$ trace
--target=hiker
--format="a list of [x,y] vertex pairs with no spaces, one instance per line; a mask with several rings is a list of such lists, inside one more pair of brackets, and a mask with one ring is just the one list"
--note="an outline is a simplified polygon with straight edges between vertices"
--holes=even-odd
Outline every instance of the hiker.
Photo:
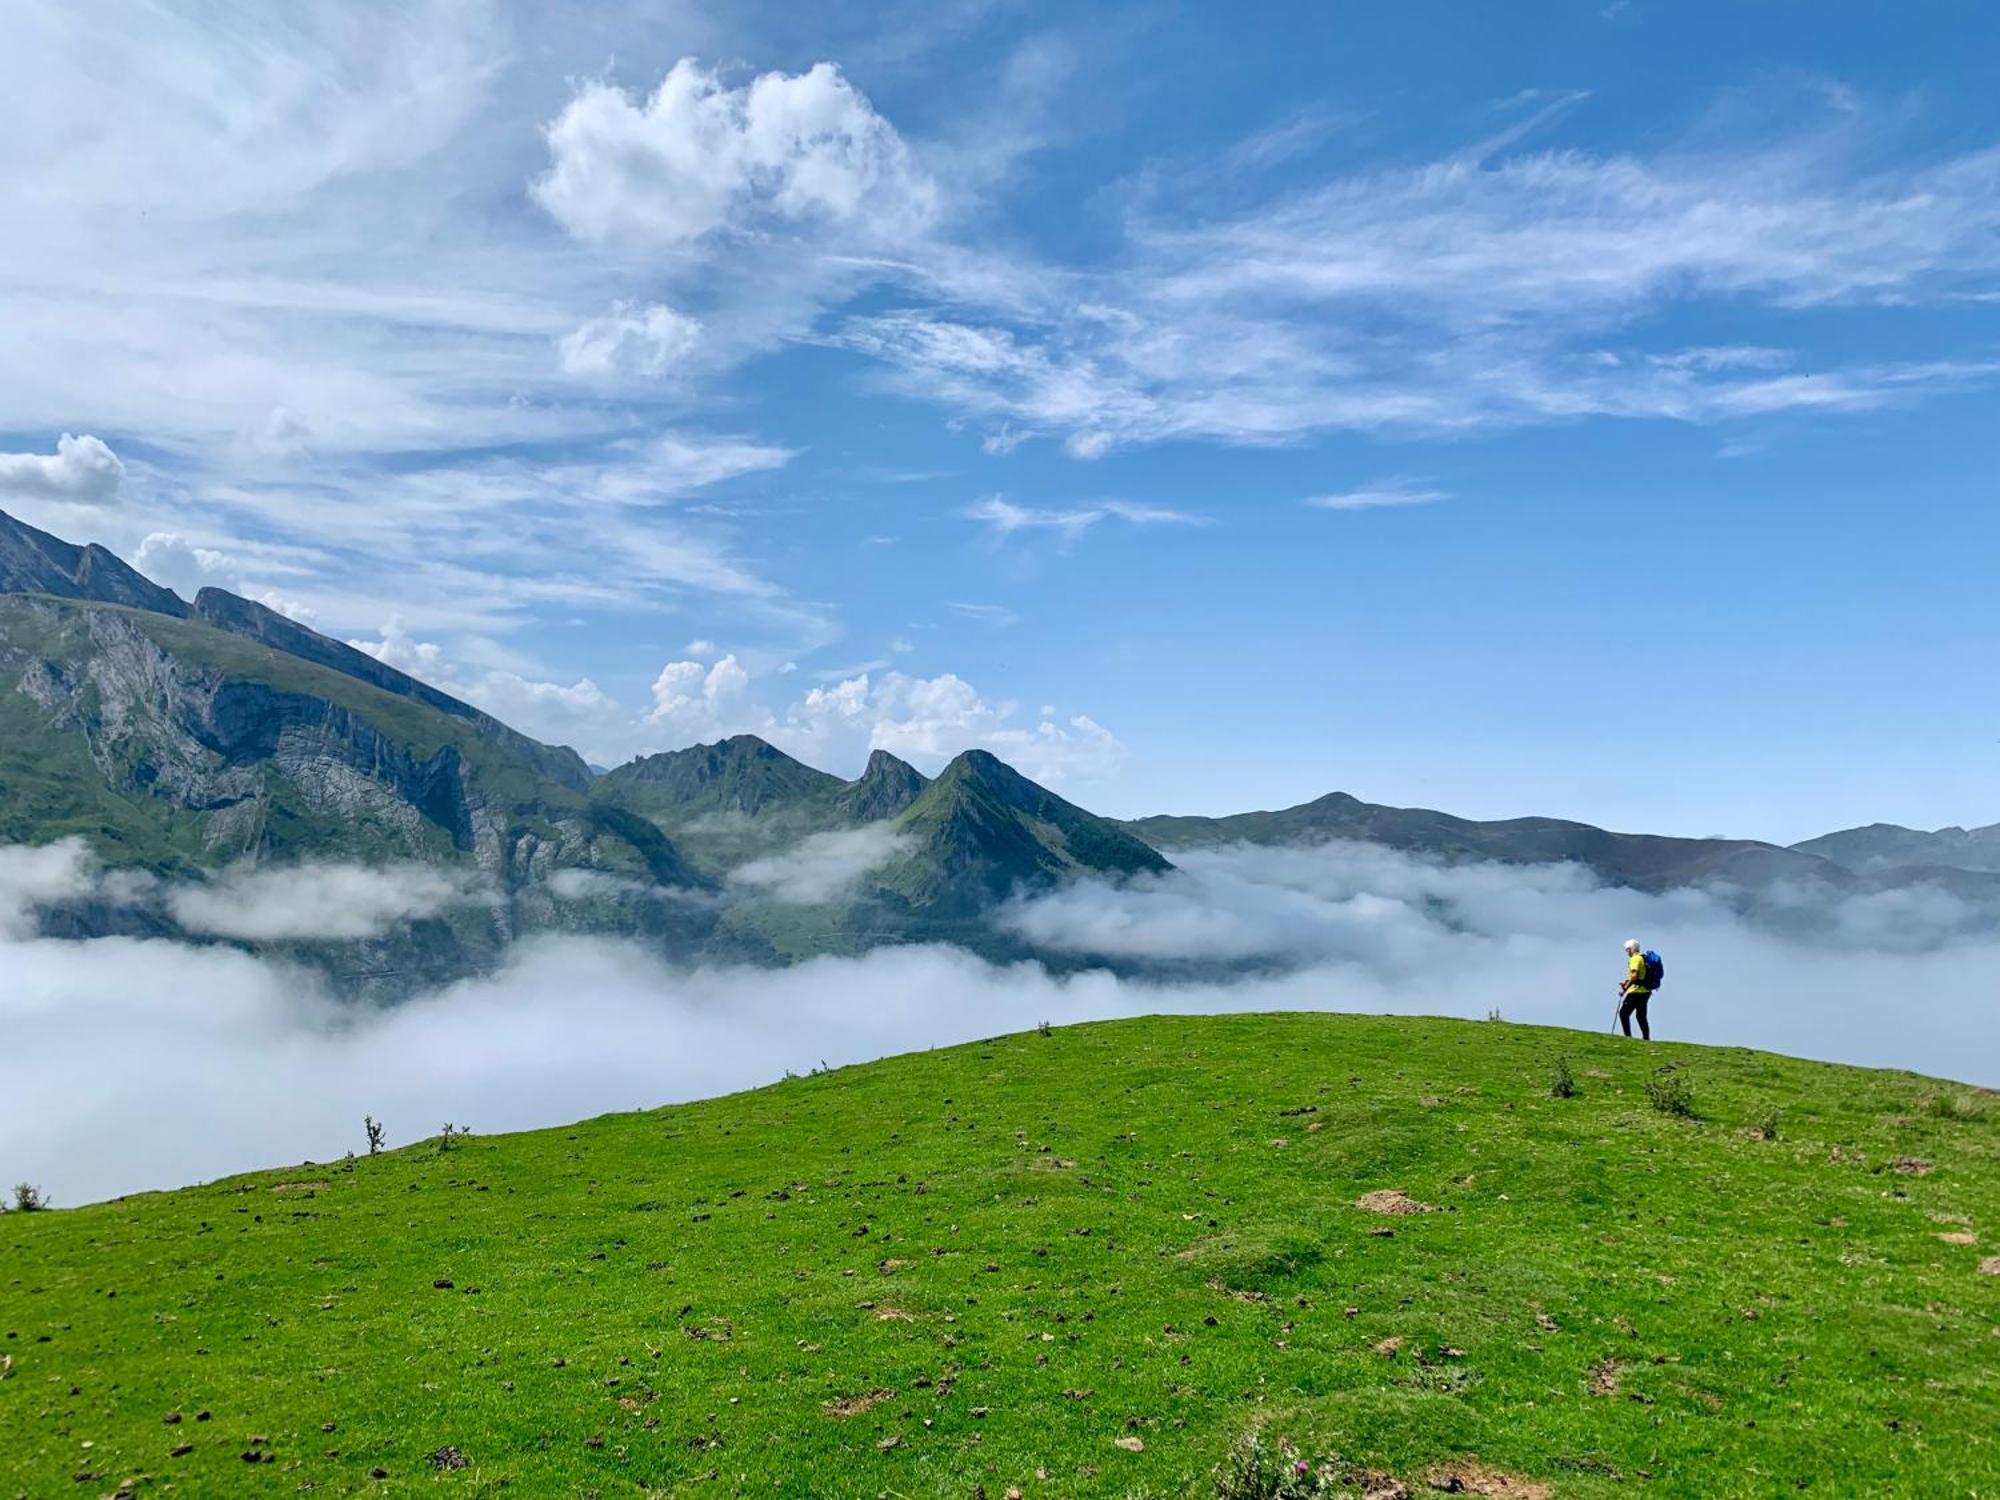
[[1629,938],[1624,945],[1627,962],[1627,973],[1619,988],[1621,1000],[1617,1018],[1627,1038],[1632,1034],[1632,1020],[1636,1015],[1642,1039],[1650,1041],[1650,1032],[1647,1010],[1649,1000],[1663,973],[1663,965],[1656,955],[1642,950],[1639,940]]

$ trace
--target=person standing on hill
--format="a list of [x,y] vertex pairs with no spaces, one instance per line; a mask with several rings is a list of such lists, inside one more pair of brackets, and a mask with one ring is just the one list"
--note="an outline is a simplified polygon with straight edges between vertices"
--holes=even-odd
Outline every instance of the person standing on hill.
[[1638,940],[1632,939],[1623,944],[1627,960],[1627,972],[1619,988],[1621,1002],[1618,1013],[1618,1020],[1626,1037],[1632,1034],[1632,1020],[1636,1015],[1642,1039],[1651,1040],[1647,1011],[1648,1003],[1653,990],[1651,968]]

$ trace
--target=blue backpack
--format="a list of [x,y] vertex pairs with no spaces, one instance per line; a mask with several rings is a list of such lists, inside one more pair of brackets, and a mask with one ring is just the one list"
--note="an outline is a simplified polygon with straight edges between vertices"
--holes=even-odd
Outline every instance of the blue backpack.
[[1664,963],[1659,953],[1648,949],[1642,956],[1644,967],[1644,982],[1649,991],[1656,991],[1661,987],[1664,977]]

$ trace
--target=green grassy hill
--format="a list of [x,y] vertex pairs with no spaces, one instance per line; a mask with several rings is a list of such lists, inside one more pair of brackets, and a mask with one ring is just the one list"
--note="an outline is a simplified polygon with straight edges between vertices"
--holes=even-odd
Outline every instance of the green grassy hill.
[[[0,1495],[388,1493],[1061,1497],[1213,1495],[1217,1466],[1249,1431],[1329,1456],[1354,1493],[1442,1487],[1509,1495],[1992,1494],[2000,1485],[2000,1277],[1980,1268],[2000,1250],[2000,1100],[1913,1076],[1499,1024],[1290,1015],[1150,1019],[1034,1033],[797,1079],[749,1094],[530,1134],[417,1145],[360,1161],[300,1166],[75,1211],[0,1216]],[[1692,1118],[1652,1108],[1646,1086],[1664,1062],[1692,1086]],[[1557,1058],[1567,1057],[1577,1096],[1551,1097]]]

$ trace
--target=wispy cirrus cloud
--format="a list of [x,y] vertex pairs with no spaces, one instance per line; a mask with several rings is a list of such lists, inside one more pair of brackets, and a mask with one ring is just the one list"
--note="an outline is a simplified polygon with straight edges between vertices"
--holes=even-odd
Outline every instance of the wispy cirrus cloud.
[[1357,511],[1373,509],[1410,507],[1432,504],[1451,498],[1450,492],[1440,489],[1420,487],[1400,482],[1386,482],[1339,492],[1316,495],[1306,498],[1302,503],[1310,507],[1333,511]]
[[[1644,155],[1520,149],[1529,130],[1546,130],[1580,103],[1569,95],[1462,151],[1419,166],[1353,171],[1216,216],[1166,195],[1139,200],[1115,264],[978,267],[961,258],[930,266],[940,298],[849,319],[836,340],[883,363],[891,387],[984,423],[1004,447],[1047,436],[1084,459],[1117,447],[1189,439],[1244,445],[1295,444],[1335,430],[1441,433],[1542,424],[1591,415],[1712,423],[1785,412],[1871,410],[1990,380],[1993,362],[1979,355],[1936,358],[1914,334],[1912,357],[1863,360],[1810,348],[1827,310],[1866,304],[1894,321],[1901,310],[1963,301],[2000,276],[2000,149],[1979,149],[1927,163],[1882,168],[1871,123],[1843,107],[1831,123],[1784,138],[1689,144]],[[1662,351],[1632,330],[1663,312],[1729,306],[1787,313],[1802,338],[1798,349],[1718,346]]]
[[1206,518],[1181,510],[1114,499],[1097,501],[1071,508],[1051,508],[1023,506],[995,493],[964,508],[962,516],[987,526],[995,536],[1004,538],[1022,532],[1054,532],[1067,544],[1104,521],[1114,520],[1141,527],[1160,525],[1196,526],[1206,524]]

